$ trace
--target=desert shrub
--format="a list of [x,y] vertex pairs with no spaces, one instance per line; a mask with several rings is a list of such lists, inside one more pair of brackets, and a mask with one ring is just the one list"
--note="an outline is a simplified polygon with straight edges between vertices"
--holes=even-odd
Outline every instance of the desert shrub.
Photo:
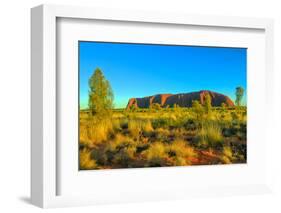
[[129,120],[128,127],[128,129],[131,135],[136,138],[137,137],[139,136],[141,130],[141,126],[140,121],[136,120]]
[[101,145],[96,148],[92,149],[91,156],[97,163],[98,165],[111,167],[115,165],[120,166],[127,167],[129,163],[133,161],[133,155],[136,151],[136,142],[133,141],[130,137],[117,133],[111,140]]
[[234,160],[233,153],[231,147],[227,146],[224,146],[223,149],[222,153],[221,160],[224,164],[228,164],[232,163],[233,158]]
[[133,143],[135,143],[132,139],[127,136],[123,135],[118,133],[119,134],[116,134],[114,138],[108,143],[106,145],[106,149],[112,151],[112,152],[116,152],[120,149],[124,147],[126,147],[131,146],[136,144]]
[[122,119],[118,122],[120,122],[120,127],[123,129],[128,129],[128,119],[126,118],[124,119]]
[[113,128],[112,123],[110,119],[106,119],[98,121],[99,120],[91,119],[93,120],[89,120],[82,122],[80,122],[80,144],[83,145],[90,147],[94,147],[99,144],[107,140],[107,139],[113,132]]
[[88,130],[89,126],[85,124],[87,123],[85,122],[80,122],[80,133],[79,131],[80,135],[79,134],[80,139],[79,140],[81,145],[86,145],[91,144],[91,142],[88,135]]
[[145,134],[146,135],[150,135],[150,133],[154,130],[152,126],[151,121],[147,119],[133,119],[131,120],[130,120],[128,125],[128,129],[131,135],[136,138],[137,137],[139,136],[141,132]]
[[138,144],[136,147],[136,153],[138,154],[148,149],[149,148],[149,144]]
[[221,161],[225,164],[231,164],[231,160],[227,157],[223,155],[222,157],[221,155]]
[[218,148],[222,146],[223,140],[222,131],[219,125],[213,122],[207,122],[203,124],[197,135],[197,139],[199,146],[205,148],[212,147],[216,147]]
[[174,153],[178,156],[185,157],[195,157],[197,155],[193,147],[189,146],[186,141],[182,140],[176,140],[171,143],[168,148],[169,152],[173,152]]
[[247,127],[246,123],[242,123],[241,122],[240,127],[239,131],[240,129],[241,138],[242,140],[246,140],[247,134]]
[[155,136],[156,140],[162,141],[166,141],[167,140],[169,135],[170,135],[170,131],[167,129],[163,128],[159,128],[155,130]]
[[80,169],[85,170],[89,169],[93,169],[98,168],[95,160],[91,159],[91,154],[90,150],[87,149],[87,148],[83,148],[85,149],[79,151],[79,157],[80,161],[79,162],[80,166],[79,164]]
[[105,152],[107,163],[112,166],[112,164],[118,167],[122,166],[123,167],[130,167],[130,166],[134,161],[137,148],[137,142],[133,141],[130,137],[120,134],[116,134],[113,140],[106,144],[105,148]]
[[223,117],[221,117],[222,120],[227,122],[231,122],[233,119],[231,113],[227,112],[224,112],[222,113]]
[[134,146],[127,146],[129,147],[124,147],[119,150],[114,156],[113,158],[113,162],[114,164],[121,165],[123,167],[131,167],[131,163],[132,165],[135,159],[136,149],[136,147]]
[[148,149],[144,151],[144,155],[147,161],[147,166],[164,166],[166,163],[167,157],[168,159],[168,155],[166,152],[166,147],[163,143],[157,142],[152,144],[151,144],[149,148]]
[[166,128],[172,125],[171,124],[171,123],[169,119],[161,118],[157,119],[154,119],[152,122],[152,124],[153,128],[157,129],[158,128]]
[[98,147],[91,150],[91,158],[95,160],[98,165],[103,165],[101,166],[107,165],[108,161],[108,156],[106,152],[106,148],[105,150],[104,147]]
[[236,111],[235,111],[231,112],[232,121],[233,120],[238,120],[239,118],[240,117],[238,112]]
[[183,126],[187,129],[185,130],[196,130],[194,129],[198,128],[198,123],[195,122],[194,119],[188,119],[184,122]]
[[180,113],[182,110],[182,108],[177,104],[173,104],[172,108],[172,112],[173,111],[176,113]]
[[223,148],[223,155],[224,155],[229,158],[232,159],[233,157],[232,151],[231,147],[226,146],[224,147]]
[[175,156],[174,160],[173,161],[173,165],[176,166],[184,166],[189,165],[189,161],[188,163],[187,160],[184,158],[179,156]]
[[179,166],[190,165],[190,158],[196,157],[197,155],[193,147],[189,146],[185,141],[181,140],[176,140],[167,147],[167,151],[170,157],[172,157],[174,160],[174,165]]
[[152,103],[149,107],[150,111],[155,112],[160,111],[162,108],[160,104],[158,103]]
[[131,105],[129,109],[129,110],[133,112],[137,111],[137,107],[135,105]]
[[223,135],[226,137],[236,136],[241,140],[246,140],[246,135],[247,131],[246,127],[247,127],[245,123],[237,122],[239,121],[235,120],[231,122],[229,122],[226,126],[224,123],[223,131]]
[[198,100],[194,100],[193,102],[192,100],[192,109],[196,116],[197,121],[198,120],[201,120],[203,117],[204,113],[204,109],[202,105],[200,104]]
[[[186,129],[183,127],[177,127],[179,128],[174,128],[170,130],[170,134],[171,138],[178,138],[178,139],[183,137],[186,132]],[[174,141],[169,141],[172,142]]]
[[112,123],[113,129],[114,131],[118,131],[122,130],[121,125],[120,119],[112,119]]
[[177,118],[177,114],[175,113],[166,113],[160,117],[162,118],[169,119],[173,121],[175,121],[179,118]]
[[89,123],[88,130],[88,136],[90,140],[90,146],[94,146],[103,142],[107,140],[109,136],[113,133],[113,126],[110,118],[98,121],[94,120]]
[[143,132],[148,133],[154,130],[153,128],[150,120],[145,120],[141,122],[141,128]]
[[221,105],[222,110],[225,111],[227,106],[226,103],[222,102]]

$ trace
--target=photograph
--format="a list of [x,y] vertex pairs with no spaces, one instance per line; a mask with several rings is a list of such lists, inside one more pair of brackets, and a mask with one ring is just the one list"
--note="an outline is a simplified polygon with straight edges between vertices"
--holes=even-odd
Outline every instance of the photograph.
[[204,46],[191,46],[179,44],[157,44],[90,41],[78,41],[78,109],[78,130],[79,170],[92,170],[183,166],[247,164],[247,48]]

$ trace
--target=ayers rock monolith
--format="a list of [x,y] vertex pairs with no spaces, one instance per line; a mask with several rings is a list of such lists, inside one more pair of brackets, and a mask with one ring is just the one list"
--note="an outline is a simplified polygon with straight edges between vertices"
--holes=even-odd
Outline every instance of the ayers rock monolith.
[[215,92],[207,90],[200,90],[202,91],[186,93],[174,94],[159,94],[151,96],[149,96],[141,98],[130,98],[127,105],[127,108],[131,108],[131,106],[133,106],[137,108],[149,108],[150,105],[154,103],[158,103],[159,104],[163,107],[167,107],[167,106],[171,107],[175,104],[176,104],[181,107],[191,107],[192,105],[192,101],[197,100],[202,104],[204,103],[206,95],[209,94],[211,97],[212,106],[221,106],[222,103],[226,103],[225,104],[230,107],[235,105],[234,104],[233,102],[230,98],[225,95]]

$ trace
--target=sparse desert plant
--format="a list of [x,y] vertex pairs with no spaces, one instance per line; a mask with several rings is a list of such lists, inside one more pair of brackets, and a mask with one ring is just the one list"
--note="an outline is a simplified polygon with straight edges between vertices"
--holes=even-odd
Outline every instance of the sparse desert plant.
[[152,125],[154,129],[161,128],[166,128],[170,126],[171,126],[171,120],[167,118],[156,118],[158,119],[153,119],[152,124]]
[[171,158],[172,157],[174,160],[174,165],[179,166],[190,165],[190,159],[196,157],[197,155],[193,147],[189,146],[185,141],[181,140],[175,140],[177,141],[173,141],[167,148],[167,150]]
[[128,119],[126,118],[122,118],[124,119],[120,119],[120,127],[123,129],[127,129],[128,127]]
[[199,146],[206,148],[209,147],[221,147],[221,146],[223,142],[223,138],[222,131],[219,125],[213,122],[207,122],[203,124],[197,135],[197,138]]
[[230,122],[232,121],[232,117],[231,113],[227,112],[226,112],[221,113],[224,115],[222,119],[223,121]]
[[79,156],[80,162],[79,160],[80,166],[79,164],[80,169],[85,170],[92,169],[96,169],[97,167],[96,161],[92,159],[91,158],[91,153],[89,149],[85,148],[79,151]]
[[128,129],[131,135],[136,138],[137,137],[139,136],[141,132],[147,135],[148,135],[154,130],[152,126],[151,121],[147,119],[133,119],[131,120],[130,120],[128,125]]
[[233,156],[233,153],[231,147],[227,146],[224,146],[223,149],[221,159],[223,163],[228,164],[232,163],[233,158],[234,160]]
[[168,129],[162,128],[157,128],[155,131],[155,135],[156,139],[160,141],[164,141],[167,140],[169,135],[170,135],[170,131]]
[[106,149],[111,151],[113,152],[117,152],[118,150],[119,149],[123,147],[134,146],[135,146],[134,141],[129,137],[119,133],[117,134],[116,134],[114,138],[109,142],[106,145]]
[[192,107],[193,111],[196,115],[196,119],[198,120],[202,120],[204,113],[204,109],[202,105],[200,104],[198,100],[194,100],[193,102],[192,100]]
[[189,163],[184,157],[176,156],[175,156],[173,161],[173,165],[176,166],[184,166],[189,165]]
[[105,120],[100,120],[99,122],[94,120],[89,123],[88,130],[88,137],[90,141],[90,144],[87,145],[91,146],[95,146],[101,143],[106,141],[113,132],[113,128],[111,120],[107,119],[103,119]]
[[148,133],[149,133],[154,130],[153,128],[150,120],[146,119],[147,120],[143,120],[141,123],[141,127],[143,132]]
[[112,122],[113,130],[118,131],[120,131],[122,129],[121,126],[120,119],[112,119]]
[[97,164],[102,166],[107,165],[108,160],[108,156],[106,152],[106,149],[103,147],[98,147],[91,150],[91,158],[95,160]]
[[229,158],[232,159],[233,157],[232,151],[231,147],[227,146],[224,146],[223,149],[223,155],[224,155]]
[[238,110],[236,109],[235,111],[231,112],[231,114],[232,120],[237,122],[239,119],[240,118]]
[[175,140],[168,146],[169,152],[173,152],[174,153],[178,156],[185,157],[195,157],[197,155],[194,149],[194,148],[187,144],[187,142],[183,140]]
[[144,155],[147,161],[147,166],[164,166],[166,161],[166,159],[168,156],[168,154],[166,152],[166,147],[163,143],[159,142],[157,142],[152,144],[151,144],[149,148],[148,149],[144,151]]
[[131,105],[133,106],[130,106],[129,110],[132,112],[134,112],[138,109],[137,108],[135,105]]
[[89,126],[85,124],[87,123],[85,122],[80,122],[80,130],[79,134],[80,133],[79,137],[80,137],[79,141],[80,145],[87,145],[91,144],[91,142],[88,135],[88,130]]
[[161,110],[162,108],[160,104],[158,103],[152,103],[149,107],[150,110],[156,112]]
[[131,135],[136,138],[140,136],[139,135],[141,130],[141,124],[139,120],[137,120],[131,119],[133,120],[129,120],[128,127],[128,129]]
[[131,164],[133,164],[136,151],[136,147],[134,146],[130,146],[128,147],[124,147],[119,150],[114,156],[113,159],[113,163],[119,165],[121,165],[123,167],[130,167]]

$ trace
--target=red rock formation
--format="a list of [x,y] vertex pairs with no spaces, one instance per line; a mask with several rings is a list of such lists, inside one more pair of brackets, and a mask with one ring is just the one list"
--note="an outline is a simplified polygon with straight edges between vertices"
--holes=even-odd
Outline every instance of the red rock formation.
[[222,106],[220,105],[225,102],[226,106],[234,106],[234,104],[230,98],[222,94],[206,90],[201,90],[203,91],[196,92],[177,94],[157,94],[157,95],[140,98],[130,98],[127,105],[127,109],[133,106],[137,108],[149,108],[150,105],[154,103],[158,103],[159,104],[163,107],[167,107],[167,106],[171,107],[175,104],[176,104],[181,107],[191,107],[192,105],[192,101],[197,100],[202,104],[204,103],[206,95],[208,94],[211,96],[212,106]]

